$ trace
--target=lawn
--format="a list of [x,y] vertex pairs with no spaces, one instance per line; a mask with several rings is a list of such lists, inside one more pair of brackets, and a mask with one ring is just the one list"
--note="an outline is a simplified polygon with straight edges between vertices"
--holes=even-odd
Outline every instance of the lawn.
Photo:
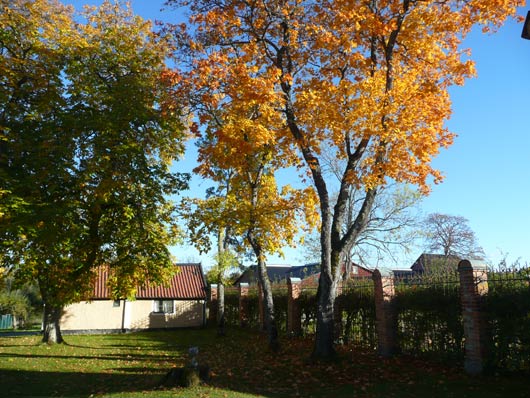
[[[373,353],[346,347],[339,347],[340,359],[332,363],[313,363],[308,360],[311,350],[311,341],[306,339],[283,340],[281,352],[275,354],[267,352],[265,336],[239,330],[229,330],[228,336],[217,338],[213,329],[202,329],[111,335],[85,336],[66,336],[67,344],[52,346],[42,345],[38,336],[0,337],[0,396],[13,397],[45,397],[52,396],[75,397],[232,397],[236,398],[331,397],[416,397],[420,396],[439,397],[529,397],[530,389],[526,376],[496,376],[473,378],[463,375],[461,370],[437,364],[404,357],[382,360]],[[200,362],[208,364],[213,372],[209,384],[193,389],[174,388],[166,389],[160,387],[160,381],[170,368],[184,365],[187,359],[187,351],[190,346],[198,346],[200,350]]]

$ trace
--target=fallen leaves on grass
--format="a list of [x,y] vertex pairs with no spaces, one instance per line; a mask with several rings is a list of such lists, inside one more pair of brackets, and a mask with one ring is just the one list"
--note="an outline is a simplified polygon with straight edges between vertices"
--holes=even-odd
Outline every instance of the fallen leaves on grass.
[[322,397],[326,390],[333,396],[333,391],[342,386],[349,386],[363,397],[371,397],[375,388],[382,383],[397,386],[396,388],[416,388],[416,384],[425,383],[425,378],[429,378],[436,382],[443,384],[448,380],[460,377],[458,370],[449,370],[445,367],[426,363],[417,359],[405,357],[382,359],[373,352],[348,346],[337,346],[338,356],[335,362],[316,362],[309,360],[313,345],[313,340],[300,338],[284,340],[280,351],[274,353],[268,350],[266,336],[248,332],[240,332],[225,337],[212,345],[201,350],[201,361],[208,364],[212,370],[210,385],[246,392],[252,392],[275,397],[300,396],[308,397],[315,396]]

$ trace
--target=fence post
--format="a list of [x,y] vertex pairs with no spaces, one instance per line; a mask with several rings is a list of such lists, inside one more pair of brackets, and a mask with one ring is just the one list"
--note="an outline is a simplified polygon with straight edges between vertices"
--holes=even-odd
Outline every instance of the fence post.
[[216,284],[211,284],[210,287],[209,307],[208,322],[211,324],[216,324],[217,320],[218,300],[218,285]]
[[249,315],[248,312],[248,303],[249,283],[239,283],[239,315],[240,327],[244,327],[248,326]]
[[384,357],[389,357],[395,354],[397,350],[397,315],[394,306],[394,299],[395,295],[394,280],[393,276],[387,275],[383,276],[380,271],[376,269],[373,273],[372,277],[374,284],[374,291],[376,318],[376,329],[378,341],[378,354]]
[[288,291],[287,312],[287,334],[290,336],[301,336],[301,311],[299,299],[301,294],[301,279],[297,278],[289,277],[287,280]]
[[488,291],[487,267],[482,262],[471,260],[461,260],[458,267],[460,282],[460,291],[465,343],[465,354],[464,367],[466,372],[473,375],[478,375],[484,370],[488,353],[488,334],[485,315],[482,304],[482,296],[486,295]]

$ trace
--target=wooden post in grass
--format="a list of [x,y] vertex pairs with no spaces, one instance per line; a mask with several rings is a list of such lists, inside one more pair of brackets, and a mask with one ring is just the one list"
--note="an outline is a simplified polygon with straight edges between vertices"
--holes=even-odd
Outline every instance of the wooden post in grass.
[[483,372],[487,360],[488,352],[488,329],[482,302],[483,296],[487,294],[488,290],[487,266],[480,262],[472,260],[461,260],[458,266],[460,281],[460,291],[464,331],[465,343],[465,355],[464,366],[465,370],[468,374],[477,375]]

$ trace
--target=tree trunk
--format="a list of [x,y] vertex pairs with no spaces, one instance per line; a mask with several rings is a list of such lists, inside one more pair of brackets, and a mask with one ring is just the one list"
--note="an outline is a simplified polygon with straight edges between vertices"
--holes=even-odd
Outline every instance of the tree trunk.
[[49,344],[56,344],[63,343],[62,335],[60,329],[60,320],[62,315],[63,307],[55,307],[48,305],[44,305],[44,314],[43,337],[42,342]]
[[224,285],[222,279],[223,278],[219,278],[218,283],[217,314],[217,336],[225,336],[225,309],[224,300],[225,302]]
[[261,254],[258,257],[258,278],[262,288],[264,297],[263,301],[265,321],[265,326],[267,331],[269,346],[272,351],[277,351],[279,348],[278,332],[276,322],[274,311],[274,304],[271,283],[268,276],[265,263]]
[[321,271],[317,296],[317,320],[315,340],[312,358],[326,360],[331,360],[335,358],[336,354],[334,347],[334,309],[336,294],[336,285],[327,274]]

